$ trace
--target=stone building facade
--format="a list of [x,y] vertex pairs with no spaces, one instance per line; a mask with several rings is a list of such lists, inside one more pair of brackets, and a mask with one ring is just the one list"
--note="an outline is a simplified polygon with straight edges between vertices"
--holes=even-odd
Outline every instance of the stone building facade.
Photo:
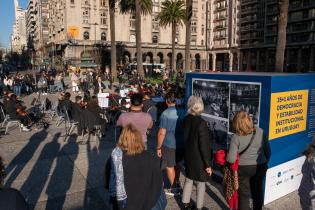
[[[278,0],[241,0],[240,37],[241,38],[240,45],[241,54],[240,67],[242,71],[261,71],[263,72],[274,71],[275,63],[275,55],[277,38],[278,10]],[[287,41],[285,55],[284,70],[288,72],[296,72],[315,71],[315,0],[290,0],[289,8],[287,32]]]
[[26,46],[26,39],[27,41],[26,32],[26,13],[19,5],[18,0],[14,0],[15,17],[15,21],[13,26],[13,30],[11,38],[11,50],[14,52],[21,53],[22,51]]
[[[88,51],[97,61],[106,65],[110,65],[109,53],[110,49],[110,34],[109,15],[108,0],[49,0],[49,32],[50,36],[49,39],[50,55],[60,55],[63,59],[62,63],[78,63],[83,54]],[[156,18],[161,8],[161,4],[163,0],[153,0],[153,9],[151,15],[142,16],[142,29],[143,61],[149,63],[162,63],[170,67],[171,49],[171,27],[164,28],[160,27]],[[209,64],[206,51],[207,25],[207,0],[193,0],[192,34],[191,45],[191,64],[190,69],[207,69]],[[135,28],[135,16],[132,14],[121,14],[116,4],[115,22],[116,20],[116,37],[118,56],[118,63],[130,62],[134,61],[136,57]],[[183,68],[184,62],[185,40],[185,26],[179,27],[176,39],[176,65],[178,69]]]
[[240,4],[239,0],[216,0],[212,1],[209,1],[208,8],[209,6],[208,13],[209,16],[208,21],[209,28],[208,33],[208,44],[209,62],[209,69],[216,71],[238,71],[239,69],[238,65],[239,53],[239,14]]
[[50,16],[49,15],[49,0],[29,0],[27,10],[26,17],[27,37],[31,39],[33,43],[36,52],[35,56],[35,64],[39,64],[44,59],[44,55],[48,53],[48,52],[45,47],[48,44],[49,40],[49,30],[48,25]]

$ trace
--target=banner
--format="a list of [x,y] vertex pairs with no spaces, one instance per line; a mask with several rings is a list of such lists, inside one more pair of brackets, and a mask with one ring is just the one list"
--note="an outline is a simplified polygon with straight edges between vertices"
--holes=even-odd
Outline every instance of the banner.
[[78,38],[79,34],[79,28],[76,26],[69,26],[68,29],[68,36],[71,38]]
[[284,92],[272,93],[271,97],[270,110],[270,119],[269,136],[269,140],[270,140],[306,130],[307,113],[308,101],[308,90],[300,90],[296,91],[292,91]]
[[302,168],[305,161],[305,156],[303,156],[293,160],[279,165],[272,168],[268,169],[266,176],[265,194],[264,205],[265,205],[277,199],[294,191],[298,190],[303,176],[302,172]]

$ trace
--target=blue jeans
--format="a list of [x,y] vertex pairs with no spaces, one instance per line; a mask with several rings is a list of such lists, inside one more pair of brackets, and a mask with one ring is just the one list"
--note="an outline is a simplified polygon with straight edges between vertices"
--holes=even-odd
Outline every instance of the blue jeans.
[[14,86],[13,89],[14,94],[17,96],[21,96],[21,86]]
[[163,189],[162,187],[161,189],[161,193],[159,198],[157,202],[153,208],[150,210],[164,210],[166,208],[167,202],[164,190]]

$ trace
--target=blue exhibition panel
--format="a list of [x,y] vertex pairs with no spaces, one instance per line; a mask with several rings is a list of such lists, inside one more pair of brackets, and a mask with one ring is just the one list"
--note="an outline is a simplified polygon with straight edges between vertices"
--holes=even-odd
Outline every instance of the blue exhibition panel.
[[315,74],[286,74],[268,73],[228,72],[226,73],[188,73],[186,76],[186,97],[193,95],[197,95],[202,97],[205,104],[205,112],[203,116],[209,123],[214,133],[214,138],[218,140],[217,149],[227,146],[229,139],[233,133],[231,129],[231,120],[236,112],[242,110],[248,111],[253,117],[255,124],[263,129],[265,137],[269,139],[272,152],[272,156],[269,164],[269,168],[273,167],[297,158],[301,156],[303,151],[313,138],[315,130]]

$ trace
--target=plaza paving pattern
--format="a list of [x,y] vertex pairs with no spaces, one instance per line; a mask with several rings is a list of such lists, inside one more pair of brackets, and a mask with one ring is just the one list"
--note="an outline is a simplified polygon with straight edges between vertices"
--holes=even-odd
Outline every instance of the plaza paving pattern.
[[[6,170],[8,174],[5,181],[6,187],[13,187],[19,189],[25,197],[31,208],[39,210],[43,209],[52,210],[56,210],[67,209],[72,210],[87,209],[91,210],[108,209],[107,202],[107,193],[104,187],[104,171],[106,162],[115,144],[113,127],[110,126],[104,139],[99,140],[93,136],[87,136],[82,137],[75,134],[65,141],[64,134],[64,125],[57,127],[55,121],[50,121],[50,126],[47,130],[33,128],[31,132],[26,132],[20,133],[18,128],[11,128],[8,135],[2,135],[0,139],[0,153],[3,157],[7,166]],[[205,205],[206,209],[228,209],[225,201],[222,195],[221,186],[211,180],[207,184],[207,192],[205,198]],[[264,207],[266,209],[277,209],[290,210],[301,209],[298,192],[294,192]],[[180,209],[180,197],[176,198],[168,198],[167,210],[171,210]],[[148,138],[152,149],[154,147],[157,130],[155,127]],[[23,98],[27,106],[34,96]],[[56,100],[56,96],[49,95],[50,100]],[[196,194],[194,190],[192,199],[194,202]],[[182,185],[185,177],[181,175],[181,179]]]

